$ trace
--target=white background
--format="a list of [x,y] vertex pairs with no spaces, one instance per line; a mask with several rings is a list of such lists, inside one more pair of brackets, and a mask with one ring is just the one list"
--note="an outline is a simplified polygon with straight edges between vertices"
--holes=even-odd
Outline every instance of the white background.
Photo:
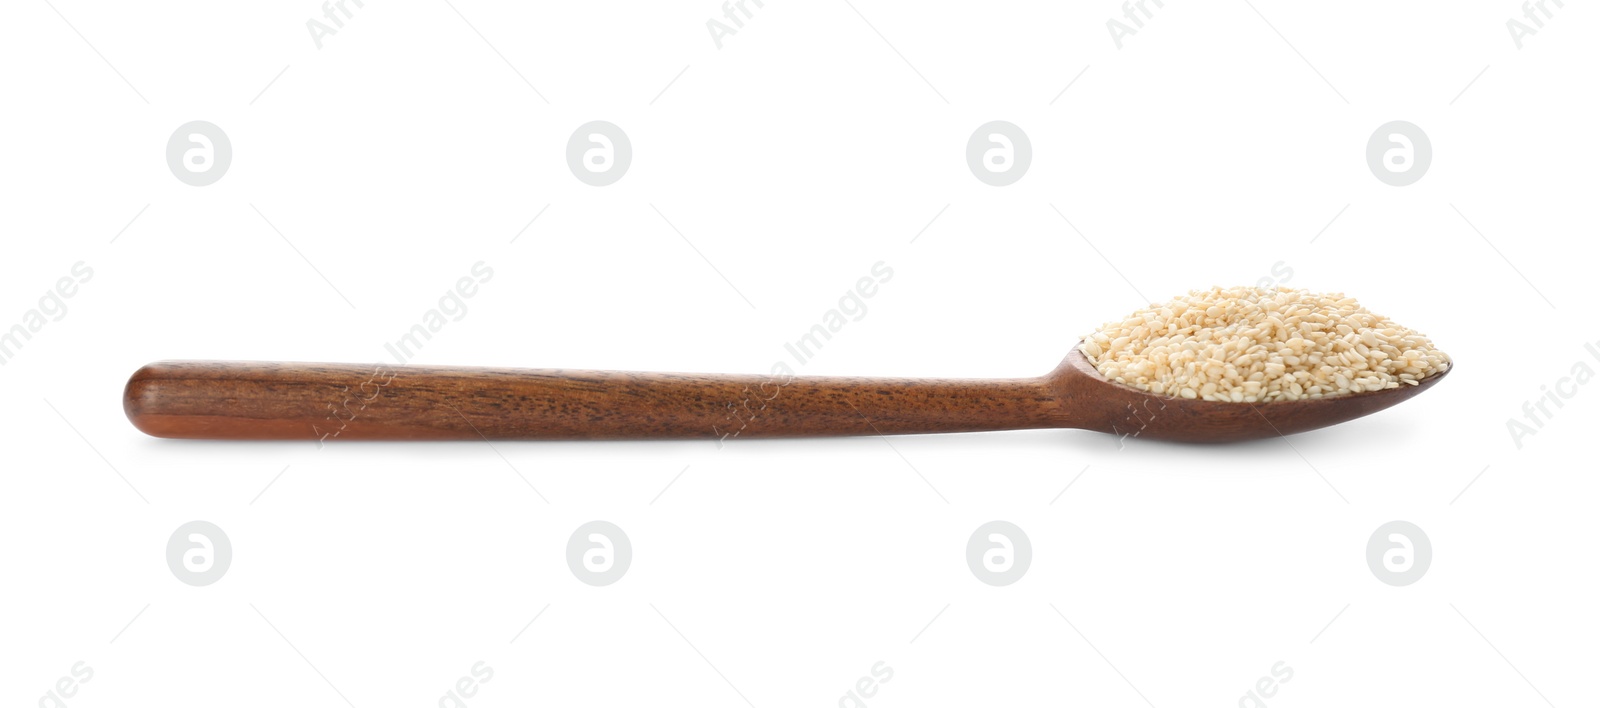
[[[1105,24],[1124,12],[1114,2],[968,4],[769,0],[718,50],[705,23],[723,12],[712,0],[630,3],[369,0],[318,50],[305,23],[323,12],[315,3],[133,3],[27,0],[10,4],[0,33],[3,187],[0,327],[11,328],[80,260],[95,275],[0,371],[0,565],[0,702],[34,706],[80,661],[94,671],[66,705],[436,705],[479,660],[495,672],[465,704],[836,705],[878,661],[894,672],[862,705],[1238,705],[1278,661],[1294,672],[1263,705],[1581,705],[1595,702],[1594,431],[1600,386],[1585,386],[1518,448],[1506,424],[1580,362],[1600,371],[1592,293],[1597,181],[1595,5],[1570,1],[1517,49],[1505,24],[1523,10],[1511,2],[1307,5],[1271,0],[1167,3],[1118,49]],[[134,431],[119,408],[125,377],[151,359],[196,358],[373,362],[479,259],[496,275],[418,355],[417,363],[764,373],[880,259],[895,275],[799,374],[1022,376],[1043,373],[1098,323],[1192,288],[1252,283],[1287,265],[1289,286],[1343,292],[1433,338],[1458,364],[1451,379],[1404,406],[1325,431],[1231,447],[1170,446],[1070,430],[806,441],[336,445],[159,441]],[[617,523],[633,541],[633,567],[607,588],[578,583],[563,559],[568,535],[593,518]],[[978,583],[963,558],[968,535],[992,518],[1017,523],[1033,542],[1032,568],[1007,588]],[[217,523],[233,543],[232,568],[210,587],[180,584],[163,560],[169,534],[193,518]],[[591,119],[619,124],[634,144],[632,169],[607,188],[579,183],[564,160],[567,137]],[[1417,523],[1432,541],[1432,568],[1410,587],[1380,584],[1364,560],[1368,536],[1393,518]],[[1030,171],[1006,188],[981,184],[964,161],[968,136],[991,119],[1017,123],[1033,143]],[[1422,126],[1435,151],[1428,173],[1407,188],[1380,183],[1364,161],[1368,136],[1391,119]],[[229,171],[210,187],[181,184],[164,162],[168,136],[192,119],[220,125],[235,151]]]

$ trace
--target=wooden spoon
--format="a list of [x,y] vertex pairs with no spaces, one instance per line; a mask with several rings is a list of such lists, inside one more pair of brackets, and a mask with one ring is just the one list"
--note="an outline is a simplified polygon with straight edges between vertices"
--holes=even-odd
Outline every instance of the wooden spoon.
[[1229,442],[1292,434],[1343,422],[1387,408],[1434,386],[1448,371],[1399,388],[1322,398],[1249,404],[1160,396],[1105,380],[1075,346],[1056,369],[1042,377],[1019,379],[928,379],[730,375],[338,364],[196,361],[166,361],[149,364],[133,374],[125,389],[124,406],[131,423],[148,435],[170,438],[261,440],[372,440],[738,438],[929,433],[1049,428],[1081,428],[1137,438],[1191,442]]

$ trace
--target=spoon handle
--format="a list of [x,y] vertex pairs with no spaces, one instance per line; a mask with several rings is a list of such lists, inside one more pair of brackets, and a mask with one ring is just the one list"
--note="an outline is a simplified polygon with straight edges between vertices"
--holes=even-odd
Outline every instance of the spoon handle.
[[1055,400],[1042,379],[921,379],[648,373],[571,370],[207,361],[164,361],[144,366],[129,379],[123,405],[133,425],[150,435],[169,438],[291,440],[618,439],[786,437],[954,432],[1054,427]]

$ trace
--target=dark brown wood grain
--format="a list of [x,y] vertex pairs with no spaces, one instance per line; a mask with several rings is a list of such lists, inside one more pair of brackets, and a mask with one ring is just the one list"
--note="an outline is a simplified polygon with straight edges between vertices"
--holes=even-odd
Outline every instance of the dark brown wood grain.
[[730,440],[741,438],[928,433],[1043,428],[1082,428],[1137,438],[1207,442],[1251,439],[1310,430],[1375,412],[1413,396],[1436,383],[1442,374],[1415,386],[1325,399],[1261,404],[1221,403],[1157,396],[1105,381],[1076,350],[1044,377],[1021,379],[915,379],[831,377],[770,378],[765,376],[299,363],[191,361],[156,362],[139,369],[127,383],[123,402],[130,421],[146,434],[170,438],[333,441],[372,440],[702,438]]

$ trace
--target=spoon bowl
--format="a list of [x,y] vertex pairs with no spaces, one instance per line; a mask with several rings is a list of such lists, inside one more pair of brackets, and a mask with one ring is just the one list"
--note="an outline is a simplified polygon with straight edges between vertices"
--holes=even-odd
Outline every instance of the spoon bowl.
[[1451,369],[1397,388],[1316,398],[1252,403],[1219,402],[1156,394],[1107,380],[1075,345],[1058,367],[1044,378],[1056,394],[1066,418],[1062,427],[1082,428],[1134,438],[1186,442],[1231,442],[1283,436],[1329,426],[1362,417],[1396,405],[1437,384]]

